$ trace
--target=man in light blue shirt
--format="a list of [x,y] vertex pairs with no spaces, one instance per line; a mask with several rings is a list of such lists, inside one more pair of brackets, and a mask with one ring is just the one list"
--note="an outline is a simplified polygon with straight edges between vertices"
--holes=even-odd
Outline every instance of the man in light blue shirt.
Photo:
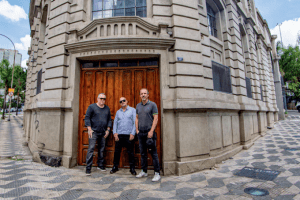
[[113,132],[115,140],[115,146],[114,159],[113,163],[114,165],[111,171],[109,172],[112,174],[118,171],[118,169],[122,147],[126,147],[129,157],[130,171],[132,175],[136,175],[135,167],[134,150],[133,152],[134,144],[134,139],[136,131],[135,124],[136,114],[136,110],[128,105],[128,102],[125,97],[121,97],[119,102],[122,108],[118,110],[115,116],[113,127]]

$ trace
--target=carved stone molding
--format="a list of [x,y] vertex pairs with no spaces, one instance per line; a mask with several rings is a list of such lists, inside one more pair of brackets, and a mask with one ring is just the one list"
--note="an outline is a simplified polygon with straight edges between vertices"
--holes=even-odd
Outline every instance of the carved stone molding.
[[93,21],[81,30],[70,30],[69,35],[68,44],[65,45],[65,48],[70,52],[81,52],[95,50],[118,49],[130,48],[131,49],[166,49],[170,47],[175,44],[175,40],[170,38],[170,36],[167,32],[168,24],[162,23],[158,24],[158,26],[152,24],[139,17],[120,17],[100,19],[93,20]]

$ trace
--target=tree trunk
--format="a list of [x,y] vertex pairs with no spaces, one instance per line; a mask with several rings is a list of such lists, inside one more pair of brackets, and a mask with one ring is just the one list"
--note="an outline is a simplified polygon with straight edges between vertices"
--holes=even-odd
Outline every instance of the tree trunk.
[[4,121],[5,117],[6,103],[6,97],[7,93],[6,95],[7,87],[7,85],[5,85],[4,96],[3,109],[2,118]]
[[18,91],[17,99],[17,103],[16,116],[18,115],[18,111],[19,99],[19,93]]

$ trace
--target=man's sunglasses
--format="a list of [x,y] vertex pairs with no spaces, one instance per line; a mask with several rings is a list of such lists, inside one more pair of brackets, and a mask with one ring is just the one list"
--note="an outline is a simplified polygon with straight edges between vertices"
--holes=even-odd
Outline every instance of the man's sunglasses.
[[101,100],[106,100],[106,98],[98,98]]
[[127,102],[126,101],[126,99],[122,100],[120,100],[119,103]]

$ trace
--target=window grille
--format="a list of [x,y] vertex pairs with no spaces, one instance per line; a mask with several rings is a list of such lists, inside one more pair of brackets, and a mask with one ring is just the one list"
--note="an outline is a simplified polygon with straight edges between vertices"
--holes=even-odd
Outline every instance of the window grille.
[[263,101],[263,92],[262,85],[260,85],[260,89],[261,97],[261,101]]
[[217,37],[216,19],[216,14],[209,4],[206,4],[207,8],[207,11],[208,25],[210,35],[215,36],[213,37]]
[[247,96],[248,98],[252,98],[251,82],[250,78],[246,77],[246,82]]
[[37,77],[37,85],[36,94],[42,93],[41,92],[41,88],[42,76],[42,69],[38,72]]
[[214,90],[228,93],[232,93],[231,83],[231,79],[230,68],[226,66],[220,64],[213,61],[212,60],[212,64],[213,80]]
[[272,72],[274,76],[274,65],[272,55],[271,51],[270,54],[270,55],[272,67]]
[[133,16],[146,17],[147,15],[147,9],[146,0],[93,0],[93,19],[105,18],[121,16]]

